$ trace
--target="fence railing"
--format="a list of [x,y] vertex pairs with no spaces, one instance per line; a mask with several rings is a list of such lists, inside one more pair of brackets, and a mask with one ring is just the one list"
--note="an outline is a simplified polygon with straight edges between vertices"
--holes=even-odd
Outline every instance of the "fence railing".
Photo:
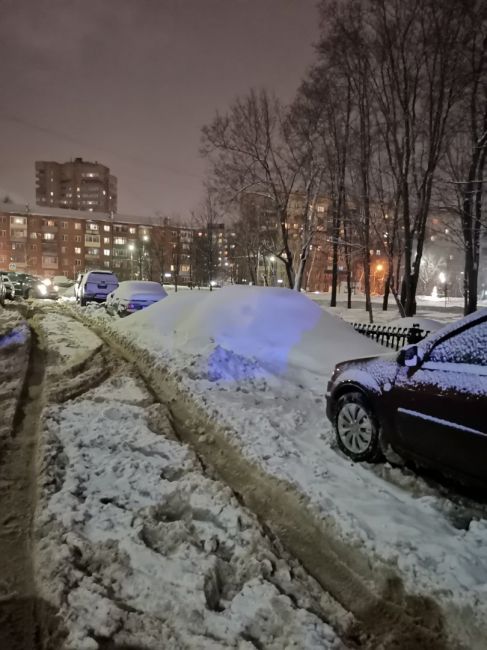
[[351,324],[357,332],[373,339],[383,346],[397,350],[407,344],[412,344],[417,343],[425,338],[431,331],[425,330],[418,325],[413,323],[413,327],[397,327],[382,325],[358,323]]

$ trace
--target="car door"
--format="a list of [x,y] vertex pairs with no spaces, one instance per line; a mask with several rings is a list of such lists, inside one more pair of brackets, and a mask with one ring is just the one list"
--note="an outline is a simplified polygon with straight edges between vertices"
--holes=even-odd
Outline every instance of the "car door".
[[392,392],[397,440],[398,445],[408,453],[445,471],[451,471],[473,478],[485,479],[487,456],[487,320],[481,320],[442,339],[428,351],[422,363],[416,368],[400,367]]

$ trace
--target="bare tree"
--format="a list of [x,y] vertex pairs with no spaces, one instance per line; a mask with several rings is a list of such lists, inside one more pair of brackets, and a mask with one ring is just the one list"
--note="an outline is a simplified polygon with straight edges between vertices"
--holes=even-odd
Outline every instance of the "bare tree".
[[290,244],[288,223],[290,198],[299,188],[299,175],[307,162],[308,150],[296,147],[296,140],[290,127],[286,110],[277,99],[264,90],[258,93],[252,89],[248,95],[235,101],[226,115],[217,115],[211,124],[203,128],[202,139],[202,153],[210,161],[213,185],[223,202],[238,201],[244,192],[265,198],[272,206],[278,226],[279,246],[274,253],[284,265],[289,287],[295,287],[295,273],[293,265],[293,256]]

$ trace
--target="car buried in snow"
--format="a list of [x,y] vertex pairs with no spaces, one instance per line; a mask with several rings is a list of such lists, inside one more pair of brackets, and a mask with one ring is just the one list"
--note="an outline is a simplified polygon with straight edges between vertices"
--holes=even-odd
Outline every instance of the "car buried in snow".
[[339,448],[354,461],[377,461],[390,450],[420,466],[429,467],[461,483],[487,489],[487,310],[483,309],[441,329],[417,344],[408,346],[394,353],[347,361],[337,364],[327,387],[327,415],[333,426]]
[[118,288],[107,296],[106,306],[107,312],[112,315],[117,315],[122,317],[141,310],[161,300],[168,296],[165,290],[159,283],[150,281],[124,281],[119,284]]

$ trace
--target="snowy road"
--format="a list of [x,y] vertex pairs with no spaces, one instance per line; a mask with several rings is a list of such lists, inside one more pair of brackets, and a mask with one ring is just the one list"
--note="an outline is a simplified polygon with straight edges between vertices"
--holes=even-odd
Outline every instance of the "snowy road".
[[168,410],[155,399],[130,365],[115,358],[98,337],[71,318],[44,310],[33,321],[45,349],[46,366],[44,392],[47,402],[40,425],[38,502],[35,520],[35,574],[38,598],[42,605],[42,647],[87,650],[99,648],[196,648],[200,649],[249,648],[352,648],[361,637],[366,648],[369,642],[354,619],[309,576],[297,562],[287,555],[275,539],[267,535],[253,514],[241,506],[229,488],[206,473],[192,450],[178,441]]

